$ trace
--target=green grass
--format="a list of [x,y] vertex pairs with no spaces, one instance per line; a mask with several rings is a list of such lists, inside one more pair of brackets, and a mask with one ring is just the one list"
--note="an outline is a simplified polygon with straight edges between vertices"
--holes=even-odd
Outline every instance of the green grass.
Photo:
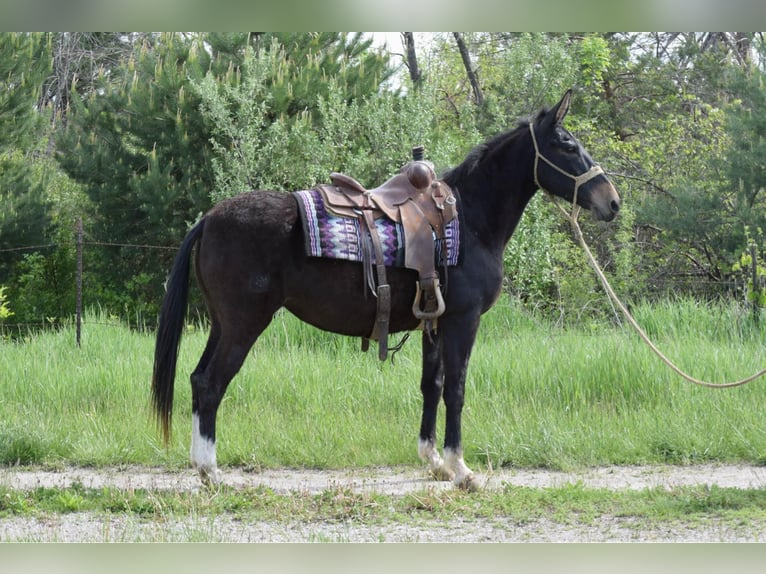
[[[562,330],[521,312],[504,301],[485,316],[469,370],[463,424],[463,439],[467,464],[480,468],[489,466],[544,467],[559,469],[608,464],[723,462],[762,463],[766,458],[766,432],[761,405],[766,404],[766,379],[727,391],[695,387],[670,372],[627,327],[600,326]],[[322,333],[281,312],[258,343],[228,390],[219,412],[218,459],[222,466],[336,468],[350,466],[417,464],[416,445],[420,419],[419,336],[413,336],[393,363],[379,363],[374,352],[360,353],[358,340]],[[0,464],[77,465],[116,465],[133,463],[181,468],[187,467],[190,421],[190,375],[207,337],[199,327],[189,329],[182,343],[176,387],[173,440],[167,451],[161,443],[148,405],[154,339],[151,333],[132,332],[116,321],[94,316],[85,322],[81,349],[75,346],[73,328],[36,335],[20,342],[0,341]],[[637,320],[673,360],[696,377],[720,381],[738,379],[766,366],[763,332],[754,327],[746,310],[679,300],[671,304],[634,306]],[[444,428],[441,409],[439,432]]]
[[[14,517],[35,517],[42,521],[45,517],[73,513],[89,513],[104,520],[113,515],[138,525],[155,525],[147,531],[153,540],[222,541],[221,534],[207,527],[215,519],[229,519],[246,527],[257,522],[281,523],[287,525],[301,524],[309,531],[318,524],[352,524],[356,526],[449,524],[457,516],[468,523],[481,520],[490,524],[523,526],[548,521],[574,528],[599,524],[602,519],[615,518],[637,531],[663,529],[671,532],[675,527],[703,529],[707,527],[744,532],[756,537],[766,523],[766,491],[701,486],[619,492],[601,489],[586,489],[578,484],[541,489],[509,486],[498,492],[467,493],[457,490],[425,490],[401,496],[372,493],[356,493],[340,488],[329,488],[317,494],[295,492],[288,495],[280,495],[265,487],[251,489],[223,488],[192,492],[129,490],[110,488],[87,488],[75,484],[66,489],[42,488],[23,491],[0,486],[0,519]],[[174,534],[166,525],[175,520],[187,520],[187,531]]]

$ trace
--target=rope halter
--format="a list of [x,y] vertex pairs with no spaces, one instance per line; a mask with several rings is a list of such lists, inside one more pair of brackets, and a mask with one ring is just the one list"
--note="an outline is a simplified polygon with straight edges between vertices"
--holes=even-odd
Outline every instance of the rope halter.
[[572,201],[573,211],[578,210],[577,201],[578,192],[580,187],[592,179],[605,173],[599,165],[595,164],[589,168],[586,172],[580,175],[574,175],[561,168],[540,153],[534,129],[533,123],[530,121],[529,126],[533,144],[535,150],[534,171],[534,181],[538,188],[542,189],[550,194],[551,192],[543,187],[540,183],[538,177],[538,172],[539,160],[541,159],[551,167],[560,173],[573,180],[575,185],[574,188]]

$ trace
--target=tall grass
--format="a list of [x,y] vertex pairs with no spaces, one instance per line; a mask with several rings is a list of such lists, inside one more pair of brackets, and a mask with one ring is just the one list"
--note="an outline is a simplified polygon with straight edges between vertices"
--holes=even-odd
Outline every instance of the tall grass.
[[[716,461],[759,463],[766,459],[766,435],[762,413],[766,398],[766,379],[735,389],[717,390],[695,387],[672,374],[627,328],[607,327],[562,330],[522,312],[505,301],[485,316],[469,370],[463,424],[464,449],[469,465],[567,468],[586,465]],[[283,466],[333,467],[415,463],[421,399],[419,389],[420,347],[417,335],[397,354],[395,364],[378,362],[375,353],[360,353],[358,340],[327,334],[301,323],[287,313],[279,313],[229,388],[219,411],[218,463],[256,468]],[[148,404],[154,340],[152,334],[132,331],[115,321],[95,316],[84,324],[82,348],[75,347],[73,328],[31,336],[25,341],[0,343],[0,463],[102,465],[137,463],[182,468],[187,466],[191,407],[189,376],[204,346],[206,334],[200,326],[189,326],[182,343],[176,385],[173,440],[167,450],[161,445]],[[704,305],[687,300],[658,305],[641,304],[632,309],[639,322],[674,361],[696,377],[720,381],[740,378],[766,365],[762,332],[749,322],[748,312],[722,305]]]

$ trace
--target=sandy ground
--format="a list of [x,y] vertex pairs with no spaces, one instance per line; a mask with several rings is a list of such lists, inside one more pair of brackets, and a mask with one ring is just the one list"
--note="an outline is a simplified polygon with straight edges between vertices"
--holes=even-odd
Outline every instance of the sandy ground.
[[[520,522],[504,517],[488,520],[467,519],[459,516],[450,522],[399,522],[388,524],[361,524],[352,520],[321,523],[283,521],[248,523],[228,517],[192,517],[187,520],[146,521],[136,517],[104,516],[86,512],[43,517],[25,516],[0,519],[0,541],[182,541],[285,542],[323,541],[374,542],[456,541],[471,542],[606,542],[646,541],[723,542],[766,541],[766,524],[744,524],[735,528],[713,522],[647,530],[626,517],[601,517],[595,524],[569,526],[546,520]],[[766,488],[766,467],[739,465],[697,465],[688,467],[656,466],[595,468],[574,472],[538,470],[502,470],[478,475],[485,489],[497,489],[506,484],[538,488],[580,483],[586,488],[637,489],[702,484],[741,488]],[[224,483],[237,488],[268,486],[281,495],[292,492],[313,493],[339,488],[399,495],[431,489],[452,489],[452,484],[431,481],[417,468],[382,468],[346,471],[274,470],[252,473],[236,469],[225,469]],[[126,467],[109,469],[71,469],[48,471],[11,468],[0,469],[0,484],[15,489],[31,489],[39,487],[66,487],[74,483],[95,488],[108,486],[124,489],[195,491],[201,486],[194,472],[167,472],[159,468]]]

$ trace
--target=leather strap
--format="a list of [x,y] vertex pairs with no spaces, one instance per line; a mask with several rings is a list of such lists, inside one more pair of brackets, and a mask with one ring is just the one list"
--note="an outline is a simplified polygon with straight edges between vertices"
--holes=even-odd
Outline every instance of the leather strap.
[[370,338],[378,340],[379,348],[379,360],[386,361],[388,349],[387,344],[391,306],[391,293],[390,286],[387,281],[383,251],[371,211],[363,210],[363,219],[373,245],[377,280],[377,287],[375,292],[377,299],[377,307],[376,318],[372,334]]

